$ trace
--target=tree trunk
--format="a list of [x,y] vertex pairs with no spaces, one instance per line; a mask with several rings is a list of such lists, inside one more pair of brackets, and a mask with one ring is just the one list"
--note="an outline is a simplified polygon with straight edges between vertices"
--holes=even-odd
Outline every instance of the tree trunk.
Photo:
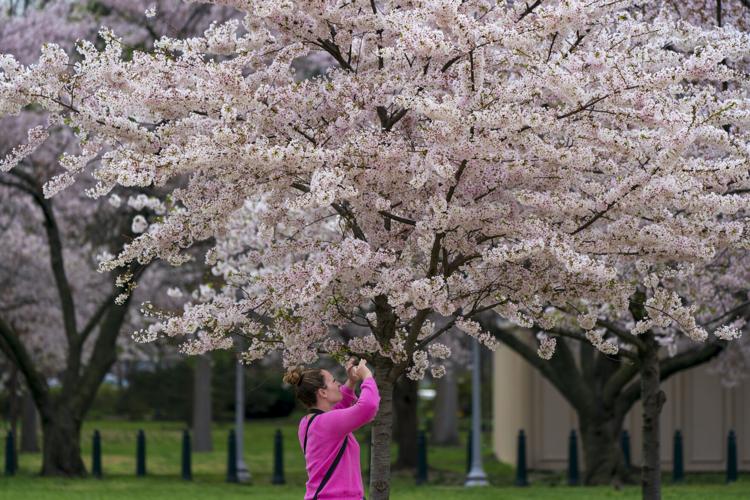
[[194,370],[193,415],[192,421],[193,427],[193,451],[198,452],[207,452],[212,451],[212,439],[211,435],[212,413],[212,403],[211,380],[212,373],[211,358],[207,355],[196,356]]
[[415,469],[417,465],[417,449],[418,417],[417,407],[418,399],[418,382],[410,379],[403,374],[395,384],[393,400],[394,417],[393,428],[394,438],[398,445],[398,452],[395,469]]
[[75,416],[71,409],[61,405],[57,405],[53,408],[49,407],[42,411],[43,451],[42,476],[51,476],[82,477],[86,475],[86,469],[81,458],[80,441],[81,420]]
[[458,421],[458,390],[456,369],[449,363],[446,367],[447,369],[446,374],[437,380],[436,385],[436,395],[434,407],[434,416],[432,424],[431,442],[436,445],[449,446],[455,446],[459,444]]
[[661,500],[660,440],[659,417],[666,398],[664,392],[660,390],[660,369],[658,355],[659,347],[653,334],[649,332],[642,336],[646,348],[639,352],[640,362],[641,396],[643,403],[643,414],[642,433],[643,437],[642,452],[642,496],[644,500]]
[[620,435],[622,428],[622,420],[614,417],[604,420],[587,419],[579,414],[581,441],[584,454],[585,471],[583,480],[585,485],[608,485],[617,480],[628,483],[630,482],[629,474],[625,467],[624,458],[619,444]]
[[391,479],[390,475],[391,463],[390,448],[392,433],[392,424],[393,408],[392,404],[393,392],[393,382],[390,378],[392,363],[388,362],[382,362],[375,365],[375,376],[380,395],[380,407],[372,425],[371,461],[370,476],[370,500],[388,500],[389,496]]
[[11,431],[16,439],[17,444],[17,424],[19,413],[18,386],[18,369],[15,364],[11,365],[10,375],[7,383],[8,395],[8,419]]
[[22,400],[22,419],[20,452],[31,453],[39,452],[39,448],[37,436],[37,411],[35,403],[29,391],[25,391]]

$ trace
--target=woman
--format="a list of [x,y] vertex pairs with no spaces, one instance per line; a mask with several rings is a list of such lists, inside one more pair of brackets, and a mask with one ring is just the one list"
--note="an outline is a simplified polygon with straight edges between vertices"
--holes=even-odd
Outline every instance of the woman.
[[[380,399],[377,387],[371,372],[363,359],[356,366],[351,359],[346,365],[347,381],[343,386],[325,369],[294,370],[284,375],[284,381],[293,386],[297,397],[311,412],[300,421],[298,436],[305,456],[308,479],[306,486],[305,500],[339,499],[358,500],[365,498],[360,467],[360,448],[356,439],[351,433],[374,418],[378,410]],[[356,397],[354,390],[356,382],[362,380],[360,398]]]

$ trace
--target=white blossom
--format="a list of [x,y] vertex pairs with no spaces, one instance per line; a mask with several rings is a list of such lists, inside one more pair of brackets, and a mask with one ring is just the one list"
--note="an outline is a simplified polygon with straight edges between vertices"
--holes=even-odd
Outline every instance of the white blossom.
[[148,227],[148,223],[143,215],[138,214],[134,217],[132,221],[131,227],[131,231],[136,234],[143,233]]

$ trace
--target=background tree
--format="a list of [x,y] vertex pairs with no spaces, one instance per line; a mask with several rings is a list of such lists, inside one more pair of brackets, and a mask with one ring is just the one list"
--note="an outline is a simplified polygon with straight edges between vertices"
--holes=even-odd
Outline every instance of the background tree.
[[[625,417],[641,397],[641,389],[637,370],[619,354],[609,355],[599,352],[585,338],[575,342],[571,337],[584,336],[582,331],[556,329],[557,333],[564,332],[557,343],[556,353],[549,361],[539,357],[534,345],[538,331],[514,327],[498,322],[498,318],[488,317],[483,319],[482,324],[507,346],[520,355],[544,376],[560,393],[576,412],[579,424],[585,470],[583,480],[586,485],[631,482],[631,471],[626,468],[619,443],[619,439]],[[659,375],[662,382],[676,374],[708,362],[719,354],[724,346],[724,342],[712,341],[704,345],[692,347],[672,356],[662,351],[659,356]]]
[[[451,356],[445,363],[446,371],[445,375],[433,381],[435,385],[436,395],[434,400],[432,426],[430,438],[431,443],[448,446],[459,444],[459,413],[465,411],[459,404],[459,379],[466,371],[471,369],[471,351],[467,336],[461,336],[460,332],[452,331],[450,336],[443,339],[446,344],[451,351]],[[482,407],[487,408],[491,407],[483,402]],[[484,367],[492,366],[482,361]]]
[[[628,480],[617,441],[625,414],[641,396],[639,378],[634,369],[640,361],[630,362],[619,354],[597,352],[579,328],[565,330],[558,327],[551,335],[584,341],[579,347],[565,345],[561,357],[548,364],[534,356],[533,348],[512,332],[520,330],[500,327],[495,317],[487,316],[482,323],[526,359],[550,381],[576,410],[579,419],[586,466],[585,481],[590,484],[608,483],[615,474],[622,480]],[[620,345],[631,344],[634,351],[642,353],[654,362],[659,358],[657,380],[664,380],[674,374],[704,363],[719,356],[714,370],[722,374],[730,385],[744,370],[742,347],[747,341],[729,344],[717,339],[703,346],[693,345],[670,332],[659,331],[656,335],[659,345],[653,344],[653,333],[649,332],[650,341],[642,343],[628,335],[634,321],[619,324],[615,321],[605,321],[608,327],[602,327],[601,335],[616,339]],[[689,303],[710,305],[702,311],[704,326],[710,326],[712,314],[724,320],[747,315],[743,309],[747,280],[743,256],[734,255],[732,259],[719,259],[701,271],[703,277],[695,282],[700,284],[683,296]],[[699,0],[690,2],[665,1],[644,3],[637,8],[651,18],[663,8],[681,19],[703,26],[731,26],[746,32],[750,26],[750,3]],[[644,457],[649,456],[647,468],[652,471],[650,485],[659,477],[658,427],[650,426],[644,440]],[[652,383],[654,390],[651,401],[659,401],[662,393],[656,389],[658,384]],[[570,349],[579,349],[578,362],[570,353]],[[647,313],[637,306],[631,310],[641,316]],[[661,405],[646,405],[646,410],[657,411]],[[658,417],[652,414],[646,418],[658,424]],[[526,331],[533,338],[539,330]],[[730,188],[729,195],[739,192]],[[592,343],[601,345],[601,338]],[[727,133],[734,132],[726,126]]]
[[[140,232],[147,217],[158,216],[159,208],[146,197],[136,197],[133,190],[121,190],[122,197],[133,196],[125,213],[115,211],[119,196],[96,202],[73,192],[54,201],[45,198],[42,186],[58,169],[58,156],[63,166],[77,150],[71,132],[63,128],[53,128],[50,140],[12,172],[0,174],[0,191],[4,237],[1,244],[5,259],[0,270],[4,284],[0,297],[0,347],[22,374],[40,413],[43,432],[43,475],[82,475],[85,471],[80,455],[79,440],[81,423],[104,377],[114,362],[122,332],[131,331],[142,324],[138,315],[128,318],[129,298],[116,304],[113,299],[119,294],[112,275],[97,273],[95,257],[116,250]],[[116,21],[121,28],[127,20],[104,11],[105,1],[93,6],[87,3],[45,2],[36,10],[34,2],[26,2],[25,10],[17,6],[0,20],[0,47],[24,61],[33,59],[35,42],[41,38],[72,47],[76,38],[93,38],[98,21]],[[24,110],[18,119],[3,122],[3,136],[0,151],[6,154],[25,133],[27,128],[45,122],[46,116],[37,109]],[[187,26],[208,26],[205,18],[177,5],[178,9],[169,23],[179,22],[181,14]],[[144,281],[142,300],[156,289],[154,273]],[[145,44],[154,31],[152,27],[146,34],[131,33],[133,43]],[[61,381],[60,391],[51,391],[48,380],[52,375]],[[117,2],[118,7],[129,9],[142,2]],[[131,266],[132,273],[141,274],[146,266]],[[24,414],[30,417],[34,414],[27,408]],[[95,154],[86,161],[97,161]]]

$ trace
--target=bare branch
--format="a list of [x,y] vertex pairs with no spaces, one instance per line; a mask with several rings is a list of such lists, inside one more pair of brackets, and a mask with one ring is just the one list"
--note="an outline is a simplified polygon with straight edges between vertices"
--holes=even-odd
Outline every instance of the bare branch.
[[29,354],[21,342],[17,331],[0,316],[0,348],[19,369],[23,373],[29,388],[37,402],[45,399],[48,392],[49,388],[45,379],[35,368],[35,366]]
[[384,217],[404,224],[414,226],[416,225],[416,221],[406,218],[392,214],[383,210],[377,212]]
[[606,329],[626,343],[636,346],[638,350],[644,350],[646,347],[644,343],[636,336],[620,327],[612,322],[607,320],[597,319],[596,323],[597,325]]
[[[22,180],[26,188],[16,182],[14,186],[29,194],[35,203],[41,210],[44,217],[44,223],[50,254],[50,263],[60,300],[65,334],[69,345],[73,345],[77,340],[77,330],[74,297],[65,269],[62,240],[53,209],[51,200],[45,199],[40,186],[34,178],[19,169],[15,169],[9,173]],[[9,181],[3,183],[8,185]]]
[[528,3],[526,9],[522,12],[520,16],[516,21],[516,22],[520,22],[521,21],[527,16],[533,12],[542,2],[542,0],[536,0],[533,4],[529,5]]

